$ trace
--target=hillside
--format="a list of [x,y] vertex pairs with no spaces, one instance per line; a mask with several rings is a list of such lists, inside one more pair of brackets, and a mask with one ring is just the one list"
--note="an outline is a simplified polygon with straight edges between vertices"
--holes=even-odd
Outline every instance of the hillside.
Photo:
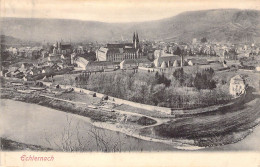
[[131,23],[109,23],[88,21],[53,19],[36,19],[14,18],[2,18],[1,22],[0,22],[2,35],[3,34],[30,41],[54,41],[62,39],[76,42],[87,41],[99,41],[105,42],[119,40],[122,38],[130,40],[134,31],[137,30],[141,39],[176,41],[189,41],[193,38],[199,38],[206,37],[210,40],[229,42],[260,42],[260,11],[254,10],[222,9],[212,10],[199,11],[185,12],[173,17],[155,21]]
[[22,40],[17,38],[11,37],[13,36],[0,35],[0,42],[1,46],[10,46],[8,45],[15,46],[21,46],[32,45],[36,45],[37,43],[32,41]]

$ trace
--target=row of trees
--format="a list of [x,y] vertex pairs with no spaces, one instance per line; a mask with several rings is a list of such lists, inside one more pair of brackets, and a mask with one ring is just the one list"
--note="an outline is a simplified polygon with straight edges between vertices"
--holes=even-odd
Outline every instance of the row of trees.
[[204,47],[200,48],[196,48],[192,50],[191,48],[183,49],[185,48],[181,49],[180,47],[177,47],[175,51],[174,50],[173,54],[176,55],[182,56],[180,55],[187,56],[192,56],[196,55],[209,56],[216,56],[216,52],[213,48],[209,47],[211,48]]
[[214,74],[214,70],[211,68],[202,70],[201,72],[197,72],[194,76],[190,74],[185,73],[182,67],[178,69],[177,68],[173,74],[173,77],[178,81],[180,86],[194,87],[198,89],[198,90],[205,89],[214,90],[212,89],[216,88],[216,83],[213,79]]
[[192,108],[192,106],[205,106],[215,104],[220,102],[223,97],[228,97],[228,94],[221,90],[216,88],[216,82],[212,79],[214,75],[214,69],[208,69],[198,72],[194,75],[188,74],[184,72],[182,68],[178,68],[170,77],[166,77],[164,74],[156,73],[130,73],[124,72],[116,73],[99,73],[85,76],[83,75],[79,76],[77,80],[77,85],[81,87],[116,97],[140,103],[148,104],[152,105],[176,108]]

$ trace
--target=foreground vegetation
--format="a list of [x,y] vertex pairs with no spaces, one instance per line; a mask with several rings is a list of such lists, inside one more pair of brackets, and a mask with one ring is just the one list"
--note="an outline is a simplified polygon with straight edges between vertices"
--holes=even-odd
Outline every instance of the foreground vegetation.
[[46,148],[39,146],[28,144],[21,143],[14,141],[4,138],[0,138],[0,150],[5,151],[12,151],[23,150],[40,151],[51,151],[51,149],[50,148]]

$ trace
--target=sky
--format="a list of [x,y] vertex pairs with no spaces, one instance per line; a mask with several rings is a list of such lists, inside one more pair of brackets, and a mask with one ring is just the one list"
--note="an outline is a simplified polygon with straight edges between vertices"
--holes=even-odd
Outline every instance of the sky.
[[213,9],[224,8],[253,9],[260,10],[260,0],[0,0],[0,17],[14,17],[37,18],[55,18],[70,19],[87,20],[107,22],[137,22],[155,20],[174,16],[182,12],[189,11]]

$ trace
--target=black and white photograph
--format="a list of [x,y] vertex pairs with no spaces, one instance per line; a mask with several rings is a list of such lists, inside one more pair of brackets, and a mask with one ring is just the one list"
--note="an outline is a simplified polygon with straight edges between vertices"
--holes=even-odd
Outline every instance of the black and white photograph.
[[[260,152],[260,76],[260,2],[256,0],[243,1],[241,0],[221,1],[201,0],[197,1],[185,0],[138,1],[134,0],[75,0],[0,0],[0,144],[0,151],[9,153],[16,152],[24,152],[17,155],[21,164],[36,161],[55,161],[55,155],[47,154],[52,152],[65,153],[170,153],[191,153]],[[48,156],[38,156],[43,151]]]

